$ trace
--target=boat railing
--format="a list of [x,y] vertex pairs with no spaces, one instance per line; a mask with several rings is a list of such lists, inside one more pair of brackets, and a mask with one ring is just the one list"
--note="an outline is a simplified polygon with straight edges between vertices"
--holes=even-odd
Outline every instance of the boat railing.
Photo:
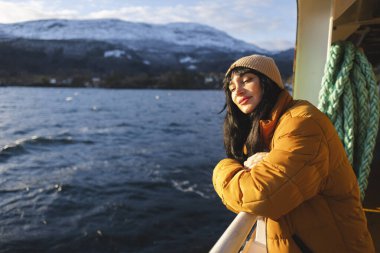
[[232,222],[216,243],[210,251],[210,253],[235,253],[239,252],[245,243],[252,229],[256,222],[257,218],[255,215],[243,212],[240,212]]

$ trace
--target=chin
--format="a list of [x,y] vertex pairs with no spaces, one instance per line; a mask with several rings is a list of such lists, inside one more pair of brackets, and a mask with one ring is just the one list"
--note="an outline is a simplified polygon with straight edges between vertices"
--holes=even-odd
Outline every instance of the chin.
[[249,114],[253,112],[255,110],[253,109],[243,109],[245,110],[240,110],[245,114]]

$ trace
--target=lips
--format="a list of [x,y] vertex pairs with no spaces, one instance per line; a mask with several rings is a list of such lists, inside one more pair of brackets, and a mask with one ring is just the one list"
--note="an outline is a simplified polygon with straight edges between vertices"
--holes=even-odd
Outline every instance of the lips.
[[239,104],[242,105],[246,104],[251,97],[247,96],[240,98],[238,101]]

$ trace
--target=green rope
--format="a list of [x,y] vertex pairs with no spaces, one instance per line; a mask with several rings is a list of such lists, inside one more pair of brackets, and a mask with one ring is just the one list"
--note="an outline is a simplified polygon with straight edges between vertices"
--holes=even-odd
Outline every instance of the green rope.
[[380,107],[378,89],[374,73],[371,65],[363,53],[359,50],[355,48],[351,42],[337,42],[332,45],[330,51],[329,56],[326,63],[324,76],[322,80],[321,90],[319,96],[319,103],[318,108],[328,116],[334,125],[343,144],[348,158],[355,171],[358,180],[362,201],[364,198],[366,189],[368,185],[368,178],[379,125],[379,113]]

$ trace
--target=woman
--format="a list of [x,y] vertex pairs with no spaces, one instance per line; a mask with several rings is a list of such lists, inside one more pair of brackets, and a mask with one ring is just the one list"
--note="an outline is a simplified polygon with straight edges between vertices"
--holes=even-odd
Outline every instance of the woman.
[[357,180],[334,127],[326,116],[308,102],[294,100],[284,88],[279,71],[272,58],[259,55],[250,55],[242,58],[233,63],[226,73],[224,84],[227,111],[224,123],[224,139],[227,158],[220,161],[214,169],[213,182],[216,191],[228,209],[236,213],[245,212],[264,217],[266,232],[266,247],[268,252],[289,252],[293,253],[304,252],[375,252],[372,240],[367,228],[366,221],[360,200]]

